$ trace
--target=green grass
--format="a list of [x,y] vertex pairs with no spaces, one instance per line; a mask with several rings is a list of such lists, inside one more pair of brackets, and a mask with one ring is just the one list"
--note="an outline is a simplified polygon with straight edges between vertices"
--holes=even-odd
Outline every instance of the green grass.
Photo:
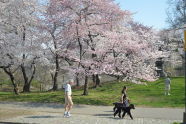
[[[73,89],[73,98],[74,104],[78,104],[99,105],[112,105],[113,102],[118,102],[121,95],[121,90],[124,85],[128,87],[128,95],[132,103],[133,103],[137,106],[160,107],[184,107],[184,78],[182,77],[174,77],[176,78],[171,78],[172,82],[171,87],[171,95],[169,96],[164,96],[164,80],[160,79],[154,82],[147,82],[147,85],[139,85],[130,83],[122,82],[116,82],[106,83],[102,85],[103,86],[96,89],[92,89],[94,88],[89,89],[89,95],[87,96],[83,96],[81,95],[83,91],[79,89]],[[10,92],[0,92],[0,101],[16,101],[37,102],[42,102],[46,103],[47,102],[64,103],[64,91],[57,91],[55,92],[41,92],[23,93],[18,96],[17,96]]]

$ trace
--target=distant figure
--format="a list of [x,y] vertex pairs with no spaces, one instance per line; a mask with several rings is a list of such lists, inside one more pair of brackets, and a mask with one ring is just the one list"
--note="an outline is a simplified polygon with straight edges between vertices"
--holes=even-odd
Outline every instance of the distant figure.
[[170,90],[171,86],[170,88],[171,81],[168,75],[167,78],[165,80],[165,95],[170,95],[169,91],[170,93]]
[[127,96],[127,88],[128,87],[124,86],[121,92],[122,93],[121,98],[121,103],[125,102],[124,101],[124,97]]
[[74,80],[70,79],[72,80],[69,80],[65,86],[65,108],[64,117],[70,117],[71,116],[70,111],[72,108],[73,104],[71,94],[72,96],[72,91],[71,86],[74,82]]
[[[122,93],[120,99],[119,98],[120,101],[119,102],[123,104],[124,103],[125,105],[126,99],[129,101],[127,97],[127,88],[128,87],[124,86],[121,92]],[[116,108],[116,105],[113,109],[114,112]]]

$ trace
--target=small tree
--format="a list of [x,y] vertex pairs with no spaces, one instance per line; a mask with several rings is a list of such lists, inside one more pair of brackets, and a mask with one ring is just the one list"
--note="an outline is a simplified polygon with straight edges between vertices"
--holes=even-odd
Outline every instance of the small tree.
[[186,0],[168,0],[169,7],[167,11],[167,21],[173,29],[174,28],[179,28],[183,26],[185,23],[186,25]]

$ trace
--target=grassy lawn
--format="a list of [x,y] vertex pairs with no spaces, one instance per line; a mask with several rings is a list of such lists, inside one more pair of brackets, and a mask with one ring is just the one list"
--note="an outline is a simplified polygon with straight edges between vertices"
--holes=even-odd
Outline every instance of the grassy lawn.
[[[112,105],[113,101],[114,102],[120,101],[119,100],[121,93],[122,88],[124,85],[128,87],[128,95],[132,103],[133,103],[138,106],[155,107],[184,107],[184,78],[182,77],[173,77],[175,78],[171,78],[172,82],[171,87],[171,95],[169,96],[164,96],[164,80],[160,79],[154,82],[147,82],[147,85],[140,85],[124,82],[113,82],[104,84],[100,87],[96,89],[89,89],[89,95],[87,96],[83,96],[81,95],[83,91],[82,90],[74,89],[73,92],[73,98],[74,104],[79,104],[100,105]],[[18,96],[17,96],[10,92],[0,92],[0,101],[17,101],[38,102],[49,102],[64,103],[64,91],[58,91],[56,92],[41,92],[23,93]]]

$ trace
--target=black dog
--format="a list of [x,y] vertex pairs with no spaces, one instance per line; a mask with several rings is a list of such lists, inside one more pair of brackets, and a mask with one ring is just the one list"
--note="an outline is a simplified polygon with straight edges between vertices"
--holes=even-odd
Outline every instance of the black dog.
[[115,112],[117,108],[122,107],[124,107],[124,104],[123,103],[119,103],[115,102],[114,104],[113,102],[114,106],[113,111]]
[[[135,109],[134,105],[132,104],[129,105],[129,107],[125,107],[123,103],[112,103],[116,106],[113,108],[114,112],[114,117],[115,117],[117,113],[118,115],[121,119],[121,111],[123,111],[122,119],[123,117],[124,119],[125,114],[127,113],[130,117],[132,120],[133,118],[130,111],[132,110],[130,109]],[[117,109],[116,111],[114,110]]]

